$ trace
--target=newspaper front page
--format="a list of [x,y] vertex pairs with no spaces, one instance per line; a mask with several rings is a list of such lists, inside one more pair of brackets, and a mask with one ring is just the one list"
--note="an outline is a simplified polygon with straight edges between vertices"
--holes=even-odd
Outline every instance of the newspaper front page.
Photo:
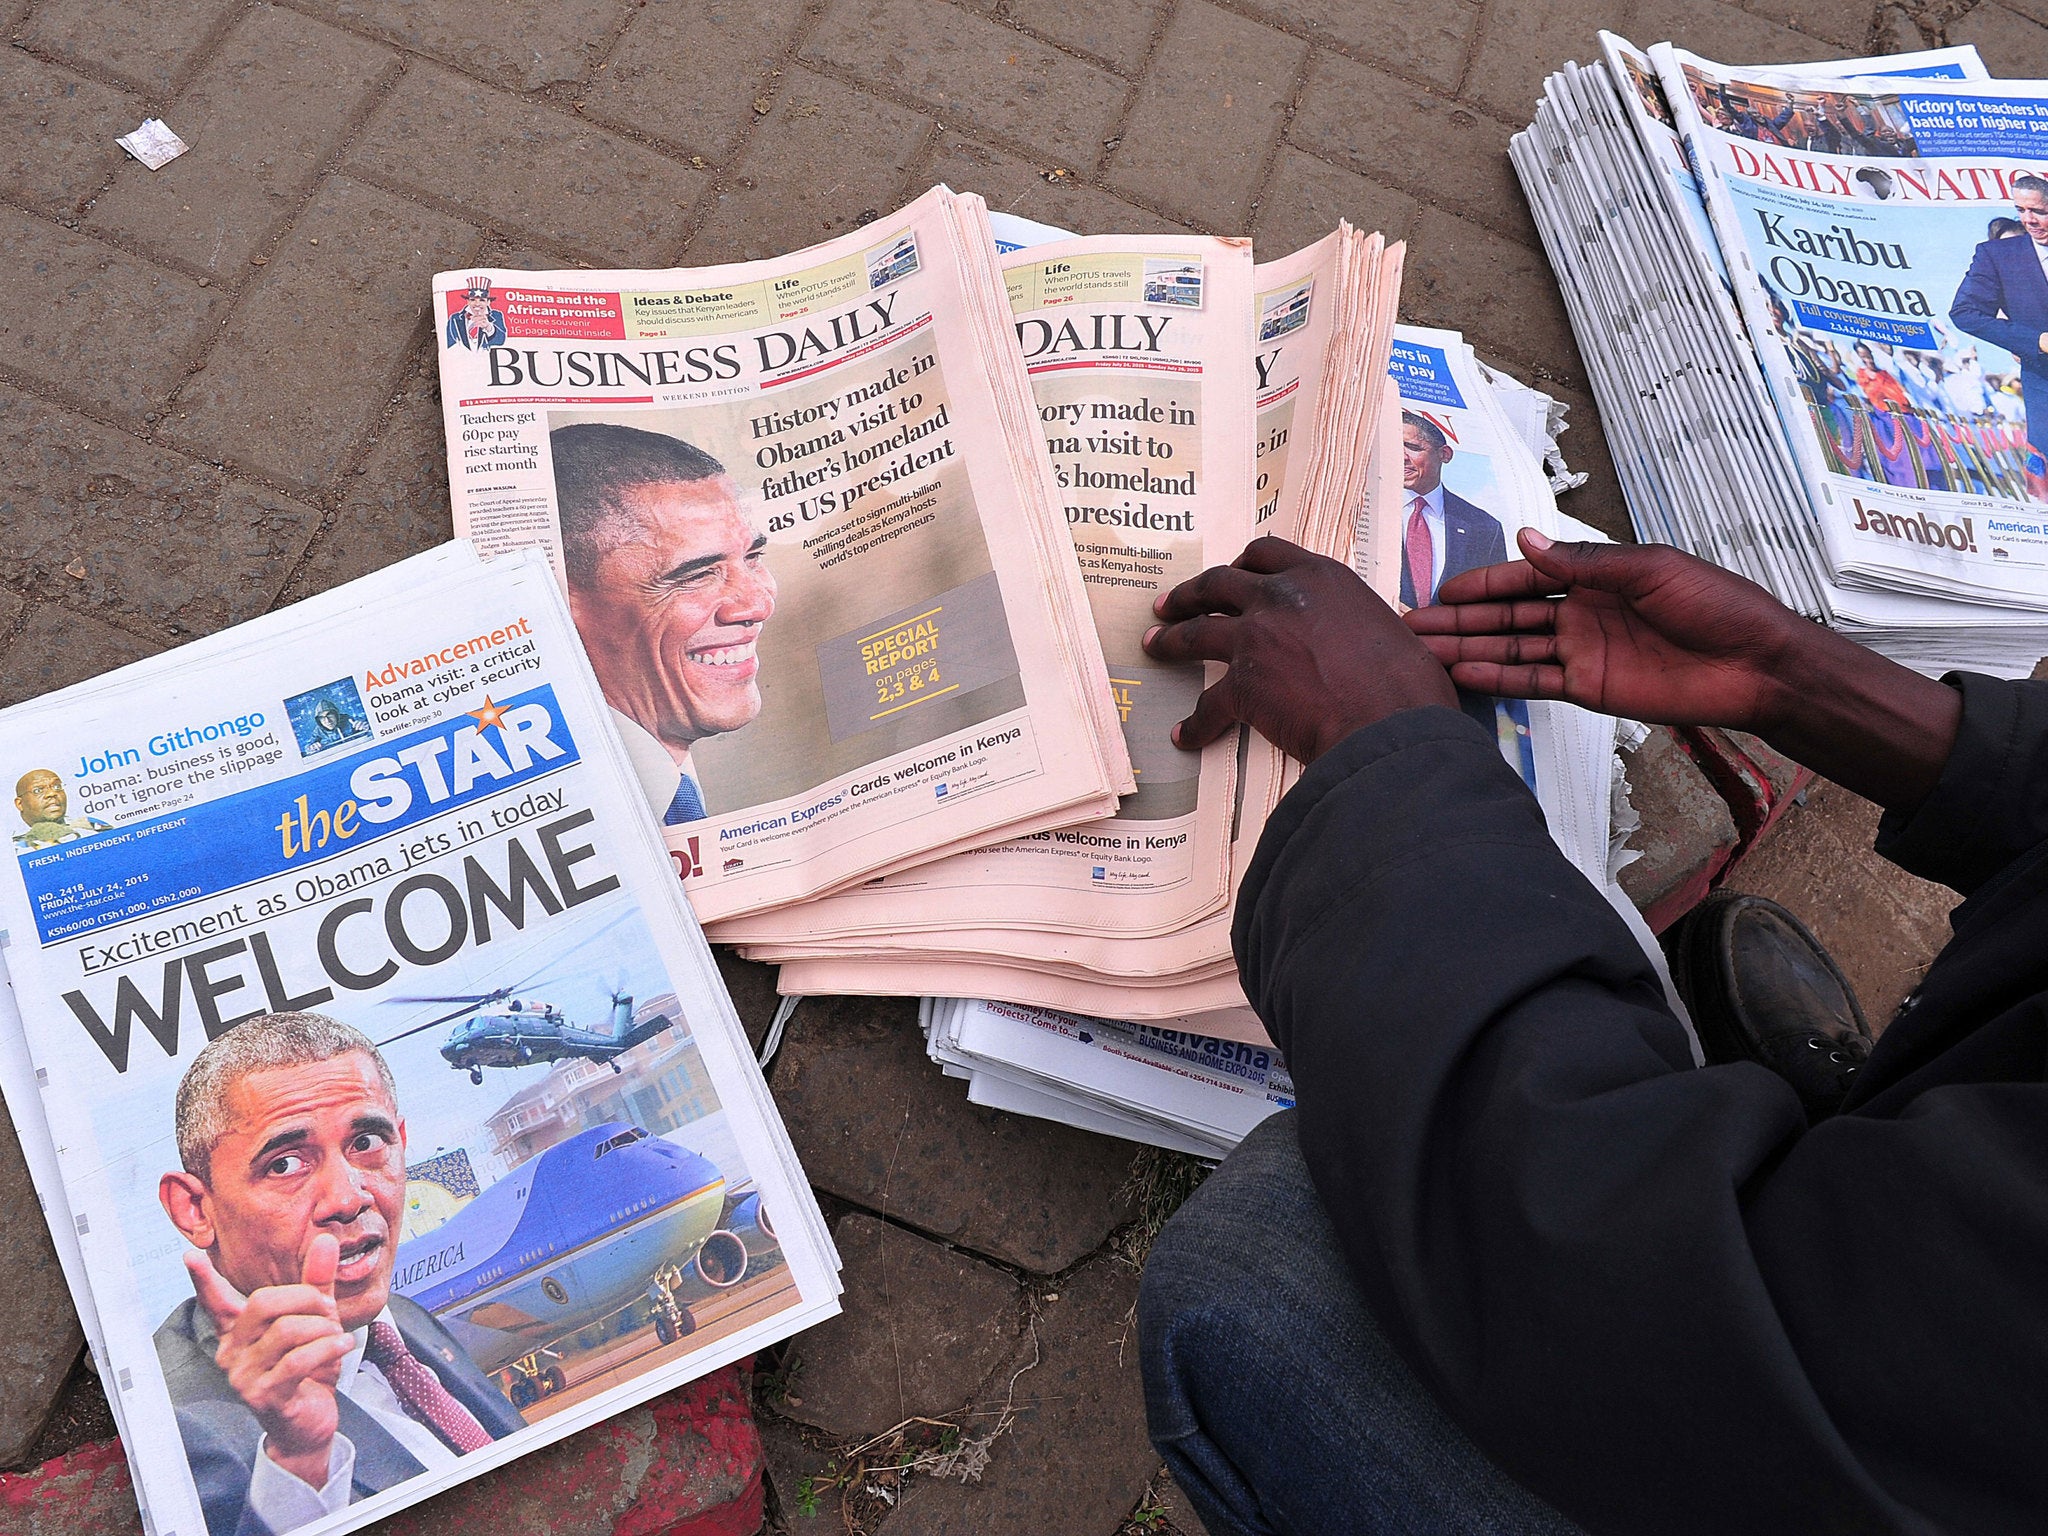
[[2030,306],[2041,268],[2034,255],[2048,239],[2048,87],[2020,82],[1821,78],[1803,74],[1723,67],[1664,45],[1653,51],[1676,122],[1697,150],[1709,207],[1749,332],[1813,501],[1829,562],[1842,582],[2033,609],[2048,605],[2048,466],[2033,439],[2048,436],[2048,303]]
[[446,325],[440,355],[456,527],[485,553],[536,543],[554,560],[599,679],[697,911],[707,920],[781,905],[945,851],[1109,811],[1131,779],[1079,578],[1037,437],[979,201],[939,189],[855,234],[778,261],[674,272],[441,273],[434,292]]
[[819,932],[904,934],[983,926],[1155,935],[1219,909],[1226,902],[1239,744],[1233,737],[1194,755],[1172,746],[1170,729],[1191,710],[1206,681],[1203,667],[1160,665],[1140,649],[1156,594],[1236,556],[1251,536],[1255,462],[1247,405],[1253,396],[1253,267],[1248,243],[1196,237],[1099,237],[1036,247],[1003,258],[1014,324],[1138,785],[1112,816],[922,865],[803,909],[718,924],[719,940],[752,944]]
[[63,1181],[48,1205],[71,1221],[101,1336],[96,1345],[151,1530],[186,1534],[349,1530],[757,1349],[837,1310],[836,1258],[714,965],[649,823],[550,570],[535,553],[485,564],[453,545],[238,629],[7,712],[0,733],[19,816],[0,883],[0,920],[37,1094]]

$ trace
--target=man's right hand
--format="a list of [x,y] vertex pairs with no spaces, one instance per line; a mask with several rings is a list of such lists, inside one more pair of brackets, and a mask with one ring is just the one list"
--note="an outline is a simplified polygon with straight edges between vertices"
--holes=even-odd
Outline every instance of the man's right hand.
[[338,1416],[336,1389],[340,1368],[354,1342],[341,1325],[333,1293],[340,1243],[325,1231],[313,1239],[304,1262],[301,1283],[258,1288],[245,1297],[217,1273],[207,1252],[190,1250],[184,1257],[199,1302],[211,1316],[220,1339],[215,1361],[264,1429],[267,1455],[281,1467],[317,1490],[327,1483]]
[[1409,624],[1460,686],[1482,694],[1563,700],[1602,712],[1664,724],[1709,724],[1755,732],[1791,758],[1885,807],[1914,807],[1934,788],[1956,740],[1961,714],[1961,695],[1791,612],[1753,582],[1670,547],[1554,543],[1526,529],[1519,538],[1527,560],[1470,571],[1442,584],[1439,605],[1406,614]]
[[1526,561],[1472,570],[1442,584],[1438,605],[1414,610],[1405,618],[1459,686],[1480,694],[1563,699],[1601,712],[1666,724],[1714,724],[1766,732],[1782,711],[1789,657],[1812,626],[1781,605],[1764,589],[1737,575],[1669,547],[1558,543],[1525,529],[1519,537]]

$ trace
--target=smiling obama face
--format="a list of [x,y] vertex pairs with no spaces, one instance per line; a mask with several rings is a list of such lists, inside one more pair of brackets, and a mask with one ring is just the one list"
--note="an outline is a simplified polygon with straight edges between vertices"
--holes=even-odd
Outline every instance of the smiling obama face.
[[742,513],[731,478],[721,474],[690,481],[661,481],[626,487],[617,494],[616,506],[633,530],[597,553],[587,574],[572,574],[570,597],[575,622],[608,701],[682,758],[697,739],[740,729],[759,714],[757,639],[774,610],[777,586],[765,560],[765,539]]

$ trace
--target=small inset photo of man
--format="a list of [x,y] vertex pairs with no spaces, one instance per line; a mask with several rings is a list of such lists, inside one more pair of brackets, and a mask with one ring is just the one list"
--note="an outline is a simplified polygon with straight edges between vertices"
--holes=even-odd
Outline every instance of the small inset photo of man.
[[368,742],[372,733],[353,677],[346,677],[286,699],[285,706],[302,756],[309,756],[355,742]]

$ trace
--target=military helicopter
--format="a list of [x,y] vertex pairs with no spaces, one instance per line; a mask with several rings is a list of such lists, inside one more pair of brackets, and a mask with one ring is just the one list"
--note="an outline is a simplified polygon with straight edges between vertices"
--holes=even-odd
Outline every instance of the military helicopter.
[[461,1006],[378,1042],[382,1047],[449,1022],[458,1021],[439,1053],[455,1069],[468,1071],[473,1084],[482,1085],[484,1067],[512,1068],[571,1059],[603,1061],[620,1073],[617,1057],[675,1024],[666,1013],[635,1023],[632,996],[618,987],[611,988],[609,1016],[604,1027],[588,1028],[572,1023],[560,1007],[523,993],[542,974],[537,971],[510,985],[477,994],[417,995],[385,999],[395,1005],[455,1003]]

